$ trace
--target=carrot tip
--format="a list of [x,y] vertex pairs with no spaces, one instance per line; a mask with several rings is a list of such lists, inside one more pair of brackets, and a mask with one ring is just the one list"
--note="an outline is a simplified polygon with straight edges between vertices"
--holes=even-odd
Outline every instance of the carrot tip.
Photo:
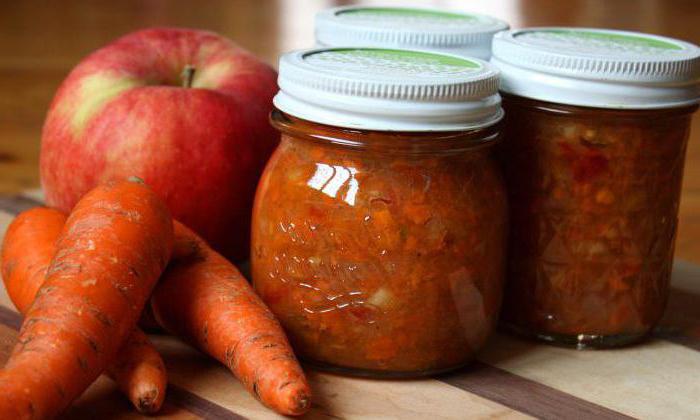
[[306,413],[310,407],[312,403],[310,398],[307,393],[294,398],[290,411],[285,414],[292,415],[300,415]]
[[302,397],[298,402],[298,408],[300,411],[304,411],[309,408],[310,404],[310,399],[307,397]]
[[139,397],[137,403],[135,404],[138,411],[145,414],[155,413],[160,409],[160,405],[157,403],[158,391],[157,389],[154,389],[144,395]]

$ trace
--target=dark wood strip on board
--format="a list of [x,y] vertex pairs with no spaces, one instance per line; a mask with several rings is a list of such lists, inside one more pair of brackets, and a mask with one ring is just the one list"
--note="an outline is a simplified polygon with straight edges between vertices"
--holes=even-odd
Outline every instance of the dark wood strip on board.
[[34,199],[18,195],[10,196],[6,196],[0,195],[0,210],[2,210],[15,215],[21,212],[29,209],[35,207],[44,205],[45,204]]
[[22,322],[22,318],[20,314],[4,306],[0,305],[0,324],[4,325],[15,330],[19,330]]
[[631,417],[540,383],[524,378],[495,367],[477,361],[465,369],[452,373],[439,376],[437,379],[461,389],[498,403],[515,410],[542,419],[594,419],[598,420],[607,419],[631,419]]
[[[191,413],[206,419],[221,420],[235,420],[244,419],[246,418],[226,408],[199,396],[185,389],[173,384],[169,383],[167,393],[166,399],[168,403],[186,410]],[[0,324],[19,331],[21,325],[22,319],[20,314],[4,306],[0,305]]]
[[244,419],[246,418],[226,408],[199,396],[179,386],[169,383],[167,391],[166,398],[169,402],[205,419],[220,420],[235,420]]
[[[663,339],[681,345],[700,352],[700,293],[692,290],[684,290],[676,288],[671,285],[668,302],[664,316],[652,335],[653,337]],[[683,262],[677,262],[675,273],[679,273],[688,279],[700,280],[700,269],[693,265]]]
[[668,341],[696,351],[700,351],[700,338],[689,335],[687,331],[682,331],[675,328],[669,328],[661,327],[654,330],[652,337]]

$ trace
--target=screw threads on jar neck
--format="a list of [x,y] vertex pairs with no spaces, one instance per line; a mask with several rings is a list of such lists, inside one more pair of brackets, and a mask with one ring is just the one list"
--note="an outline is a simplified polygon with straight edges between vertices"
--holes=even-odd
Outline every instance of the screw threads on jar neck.
[[362,150],[370,149],[380,153],[415,154],[451,154],[469,151],[475,151],[490,148],[500,140],[500,123],[487,127],[462,131],[440,132],[404,132],[365,130],[361,130],[330,126],[317,123],[295,117],[276,109],[270,115],[271,124],[281,132],[294,138],[322,143],[326,143],[331,146]]

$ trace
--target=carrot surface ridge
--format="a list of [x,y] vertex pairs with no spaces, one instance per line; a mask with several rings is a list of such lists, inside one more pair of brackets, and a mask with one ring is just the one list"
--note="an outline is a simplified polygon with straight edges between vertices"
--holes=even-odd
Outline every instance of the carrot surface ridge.
[[[37,207],[19,214],[9,226],[3,242],[1,262],[2,276],[8,295],[19,312],[24,314],[31,304],[44,281],[46,273],[56,249],[56,242],[67,219],[65,214],[57,210],[44,207]],[[110,376],[138,410],[143,413],[153,413],[159,410],[164,400],[167,383],[167,375],[162,358],[143,332],[137,328],[131,334],[105,373]]]
[[158,322],[167,330],[182,337],[229,368],[251,393],[267,406],[282,414],[289,415],[301,415],[311,407],[311,391],[302,369],[295,356],[281,326],[250,285],[234,265],[213,250],[191,230],[175,221],[175,242],[172,261],[154,292],[151,301],[152,308]]
[[131,180],[106,183],[97,187],[80,200],[68,218],[60,236],[44,282],[27,312],[16,344],[5,367],[0,372],[0,412],[3,418],[21,419],[50,418],[62,413],[107,367],[134,328],[144,305],[170,257],[173,241],[172,220],[165,205],[145,184]]

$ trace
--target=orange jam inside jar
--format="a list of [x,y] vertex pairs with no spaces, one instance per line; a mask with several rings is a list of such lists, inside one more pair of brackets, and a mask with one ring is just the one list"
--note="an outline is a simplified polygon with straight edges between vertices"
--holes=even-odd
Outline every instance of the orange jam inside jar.
[[252,236],[252,271],[255,289],[280,320],[300,357],[320,367],[356,375],[396,377],[425,375],[459,367],[470,361],[494,328],[500,307],[504,266],[507,207],[503,182],[498,167],[490,154],[499,135],[500,99],[497,93],[497,73],[488,63],[446,55],[382,49],[319,49],[283,55],[280,65],[280,91],[271,123],[282,132],[282,140],[264,172],[256,195]]
[[507,281],[502,320],[505,327],[517,333],[577,348],[618,346],[635,342],[649,334],[663,314],[668,296],[684,162],[691,117],[697,107],[700,66],[698,48],[684,42],[648,35],[615,31],[558,28],[543,28],[504,32],[494,42],[494,63],[503,71],[503,105],[506,112],[502,158],[509,191],[511,224]]

